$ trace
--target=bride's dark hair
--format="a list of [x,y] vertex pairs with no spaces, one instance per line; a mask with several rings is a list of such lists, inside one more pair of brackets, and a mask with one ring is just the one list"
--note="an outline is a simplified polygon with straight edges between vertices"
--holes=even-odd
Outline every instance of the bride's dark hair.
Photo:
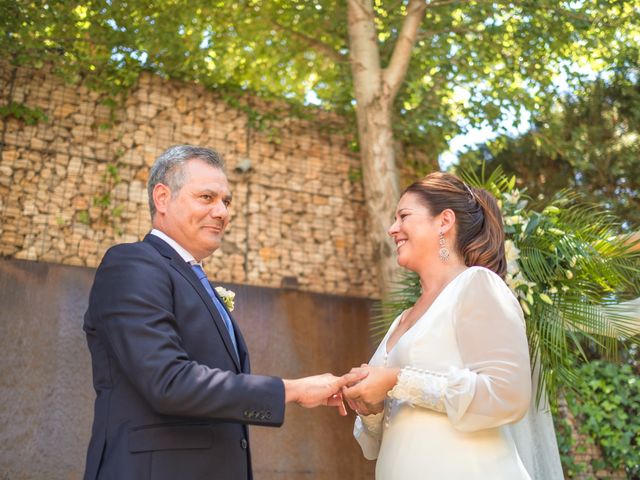
[[495,198],[485,189],[470,187],[453,174],[434,172],[409,186],[404,192],[416,194],[433,215],[437,215],[447,208],[453,210],[456,216],[456,236],[454,248],[462,257],[466,266],[483,266],[493,271],[504,279],[506,272],[506,262],[504,244],[505,238],[501,213]]

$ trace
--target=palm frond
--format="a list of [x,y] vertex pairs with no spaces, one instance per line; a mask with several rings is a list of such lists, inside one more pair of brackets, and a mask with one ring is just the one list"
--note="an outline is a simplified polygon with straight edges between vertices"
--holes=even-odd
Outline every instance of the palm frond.
[[404,270],[400,274],[398,281],[390,290],[389,294],[385,300],[374,305],[370,328],[371,336],[374,341],[379,342],[382,338],[395,318],[403,311],[412,306],[417,300],[421,293],[421,289],[419,276],[413,272]]

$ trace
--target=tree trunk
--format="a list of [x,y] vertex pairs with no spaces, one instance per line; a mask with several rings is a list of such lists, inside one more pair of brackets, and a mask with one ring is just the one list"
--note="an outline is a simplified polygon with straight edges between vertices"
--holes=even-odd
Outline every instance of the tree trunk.
[[410,0],[407,6],[407,13],[387,68],[381,69],[374,10],[372,0],[348,0],[348,26],[350,46],[350,61],[354,84],[358,130],[363,172],[365,198],[369,217],[369,233],[374,249],[374,260],[377,264],[380,294],[387,292],[398,272],[394,251],[396,247],[387,233],[399,198],[399,175],[395,160],[391,110],[398,90],[406,74],[412,49],[415,43],[417,31],[424,15],[426,4],[423,0]]
[[375,261],[378,267],[378,277],[380,290],[384,295],[396,277],[398,270],[395,255],[395,246],[387,231],[391,223],[399,197],[399,188],[398,171],[396,165],[391,120],[391,113],[388,99],[378,97],[372,103],[359,107],[357,111],[358,128],[362,165],[365,197],[369,219],[369,238],[373,245]]

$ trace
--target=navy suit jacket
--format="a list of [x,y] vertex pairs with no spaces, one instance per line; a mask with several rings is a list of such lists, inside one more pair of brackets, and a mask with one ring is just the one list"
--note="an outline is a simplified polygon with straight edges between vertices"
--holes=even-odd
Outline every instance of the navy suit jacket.
[[284,385],[280,378],[250,375],[249,356],[238,325],[234,323],[240,359],[236,357],[228,331],[207,292],[191,268],[174,249],[158,237],[148,234],[142,242],[115,246],[106,253],[97,271],[84,320],[84,327],[92,360],[93,380],[96,396],[93,428],[87,455],[85,480],[102,479],[124,480],[203,479],[237,480],[252,479],[247,424],[280,426],[284,418]]

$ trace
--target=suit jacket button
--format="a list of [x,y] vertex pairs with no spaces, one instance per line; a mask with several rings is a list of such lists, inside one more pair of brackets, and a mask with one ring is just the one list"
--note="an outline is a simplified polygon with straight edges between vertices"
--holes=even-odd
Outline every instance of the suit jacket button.
[[245,450],[246,450],[248,446],[248,442],[247,441],[245,438],[242,438],[240,444],[242,449]]

